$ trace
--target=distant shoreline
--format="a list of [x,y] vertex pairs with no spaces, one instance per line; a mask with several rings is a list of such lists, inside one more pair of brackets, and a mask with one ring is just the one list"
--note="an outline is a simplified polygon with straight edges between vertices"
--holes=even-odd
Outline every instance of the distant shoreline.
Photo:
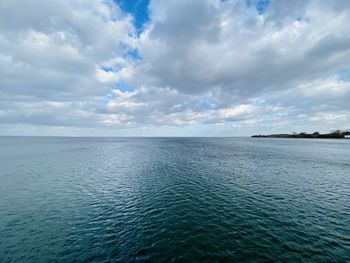
[[301,132],[303,133],[283,134],[279,134],[259,135],[254,135],[250,137],[255,138],[296,138],[315,139],[350,139],[350,131],[345,131],[337,130],[330,133],[322,134],[318,133],[320,132],[309,133]]

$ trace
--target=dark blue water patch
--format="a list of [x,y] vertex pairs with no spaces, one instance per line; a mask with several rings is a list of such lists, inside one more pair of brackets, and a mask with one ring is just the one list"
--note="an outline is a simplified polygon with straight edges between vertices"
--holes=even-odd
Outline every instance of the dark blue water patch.
[[221,138],[28,138],[2,137],[0,143],[0,262],[274,262],[346,262],[350,260],[350,142],[345,140],[312,140]]

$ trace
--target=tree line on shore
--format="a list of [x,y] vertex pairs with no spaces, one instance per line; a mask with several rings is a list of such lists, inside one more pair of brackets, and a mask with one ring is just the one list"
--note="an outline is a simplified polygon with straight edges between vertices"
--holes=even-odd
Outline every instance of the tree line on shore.
[[340,139],[347,138],[350,134],[350,130],[336,130],[329,133],[322,134],[318,132],[310,133],[302,132],[300,133],[294,132],[291,134],[279,134],[261,135],[254,135],[250,137],[257,138],[331,138]]

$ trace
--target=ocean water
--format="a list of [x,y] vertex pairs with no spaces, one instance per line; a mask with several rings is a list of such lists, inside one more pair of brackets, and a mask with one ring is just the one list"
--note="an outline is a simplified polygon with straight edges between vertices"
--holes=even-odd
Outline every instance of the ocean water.
[[236,138],[68,138],[0,137],[0,262],[216,262],[350,262],[350,140],[264,139]]

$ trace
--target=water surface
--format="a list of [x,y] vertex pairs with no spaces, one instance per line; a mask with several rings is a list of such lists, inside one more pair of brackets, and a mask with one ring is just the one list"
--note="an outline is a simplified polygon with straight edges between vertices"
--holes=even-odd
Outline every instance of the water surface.
[[0,262],[274,262],[350,262],[350,140],[257,139],[243,138],[74,138],[0,137]]

